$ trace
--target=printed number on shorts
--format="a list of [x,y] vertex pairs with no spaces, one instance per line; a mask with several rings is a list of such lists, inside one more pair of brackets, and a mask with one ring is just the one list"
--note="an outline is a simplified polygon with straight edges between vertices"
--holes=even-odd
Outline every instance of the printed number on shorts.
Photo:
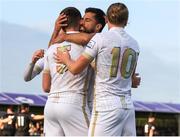
[[120,57],[121,59],[122,58],[120,70],[121,76],[125,79],[129,78],[132,74],[136,64],[137,60],[137,55],[138,55],[133,49],[129,48],[125,49],[124,53],[123,53],[122,57],[120,56],[121,54],[121,48],[119,47],[114,47],[111,52],[112,56],[112,62],[110,70],[110,77],[116,77],[117,75],[119,63]]
[[[67,65],[61,64],[57,64],[56,68],[56,72],[60,74],[62,74],[68,70],[66,66]],[[60,51],[62,52],[66,50],[69,51],[71,50],[71,45],[63,45],[65,46],[57,47],[57,54],[59,50]]]

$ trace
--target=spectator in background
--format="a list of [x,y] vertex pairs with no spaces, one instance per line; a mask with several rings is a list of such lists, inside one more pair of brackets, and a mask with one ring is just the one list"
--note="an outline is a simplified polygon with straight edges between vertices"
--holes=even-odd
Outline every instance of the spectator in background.
[[12,119],[14,116],[15,115],[13,110],[13,106],[8,106],[7,109],[6,113],[4,117],[5,118],[9,118],[12,120],[9,120],[9,122],[3,124],[3,130],[2,134],[5,136],[14,136],[15,132],[15,123]]
[[155,131],[155,116],[156,115],[150,114],[148,118],[148,123],[145,124],[144,129],[145,136],[149,136],[152,137],[154,135]]
[[29,136],[29,131],[30,127],[29,126],[32,121],[36,120],[40,120],[44,119],[44,116],[42,115],[35,115],[30,113],[29,110],[29,104],[28,104],[25,103],[21,104],[20,108],[20,112],[16,114],[13,116],[5,118],[0,120],[0,124],[4,123],[3,124],[3,125],[10,122],[15,123],[15,135],[18,136]]
[[3,136],[3,129],[4,127],[2,122],[1,121],[2,120],[4,115],[5,115],[3,111],[0,111],[0,132],[0,136]]
[[29,125],[31,121],[36,120],[40,120],[44,119],[44,116],[42,115],[35,115],[30,113],[29,110],[29,104],[23,103],[20,107],[20,113],[19,113],[16,115],[14,121],[15,119],[16,127],[16,131],[15,135],[18,136],[28,136],[29,134],[29,129],[30,129]]

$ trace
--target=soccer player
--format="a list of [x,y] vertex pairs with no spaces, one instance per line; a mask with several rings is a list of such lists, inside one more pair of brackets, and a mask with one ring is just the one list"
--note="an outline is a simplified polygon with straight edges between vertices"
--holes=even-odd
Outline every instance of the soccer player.
[[132,76],[135,71],[139,53],[139,47],[136,41],[129,35],[125,32],[124,28],[127,24],[128,18],[129,13],[127,7],[122,3],[114,3],[108,8],[107,13],[108,27],[109,31],[104,33],[97,34],[91,39],[82,55],[78,59],[74,60],[69,54],[67,50],[62,52],[61,51],[57,54],[55,54],[55,58],[58,63],[62,63],[66,65],[69,71],[71,71],[74,75],[82,72],[95,57],[97,61],[96,68],[97,72],[96,73],[95,90],[93,110],[88,136],[136,136],[135,119],[135,112],[131,96]]
[[[53,58],[53,54],[61,51],[68,50],[70,53],[73,59],[77,59],[81,54],[84,50],[83,46],[74,43],[68,42],[65,42],[52,45],[46,52],[44,59],[45,60],[43,74],[43,89],[45,92],[49,92],[48,99],[45,106],[44,113],[45,117],[44,124],[44,130],[45,135],[49,136],[85,136],[88,134],[89,120],[90,114],[89,110],[87,106],[87,85],[88,79],[87,75],[88,71],[87,68],[83,71],[77,75],[71,74],[67,69],[65,65],[56,63]],[[68,17],[67,22],[68,26],[62,28],[67,33],[79,33],[81,17],[79,10],[73,7],[68,7],[60,12],[63,13]]]

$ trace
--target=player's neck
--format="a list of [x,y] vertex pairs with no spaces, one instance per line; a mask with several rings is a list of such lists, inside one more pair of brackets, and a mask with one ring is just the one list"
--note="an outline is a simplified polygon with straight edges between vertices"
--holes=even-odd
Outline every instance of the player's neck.
[[67,32],[75,31],[79,31],[79,28],[67,28],[66,31]]
[[124,28],[124,25],[116,25],[109,22],[108,23],[108,30],[110,30],[112,28],[117,27]]

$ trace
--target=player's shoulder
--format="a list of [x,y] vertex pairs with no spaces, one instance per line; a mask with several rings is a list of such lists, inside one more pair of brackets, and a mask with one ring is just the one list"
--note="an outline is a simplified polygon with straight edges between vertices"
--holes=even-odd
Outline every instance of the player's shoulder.
[[107,43],[105,42],[112,38],[113,34],[113,33],[109,31],[104,31],[106,32],[97,33],[97,39],[103,43]]
[[126,34],[126,42],[130,44],[128,45],[131,45],[133,49],[137,50],[138,52],[139,50],[139,46],[138,42],[134,37],[127,33]]
[[97,43],[101,43],[102,42],[104,38],[103,33],[96,33],[90,41],[91,42]]
[[101,33],[96,33],[94,37],[101,39],[104,38],[105,35],[106,37],[107,33],[108,32],[99,32]]
[[51,45],[46,52],[46,54],[48,54],[54,50],[58,45],[58,43],[54,43],[56,44]]
[[138,42],[138,41],[133,38],[131,39],[132,43],[132,44],[137,51],[139,52],[140,48]]
[[61,47],[59,46],[64,45],[62,44],[66,42],[61,42],[63,43],[56,43],[50,46],[46,52],[46,54],[45,52],[46,56],[53,54],[51,53],[53,52],[58,48],[56,47]]

